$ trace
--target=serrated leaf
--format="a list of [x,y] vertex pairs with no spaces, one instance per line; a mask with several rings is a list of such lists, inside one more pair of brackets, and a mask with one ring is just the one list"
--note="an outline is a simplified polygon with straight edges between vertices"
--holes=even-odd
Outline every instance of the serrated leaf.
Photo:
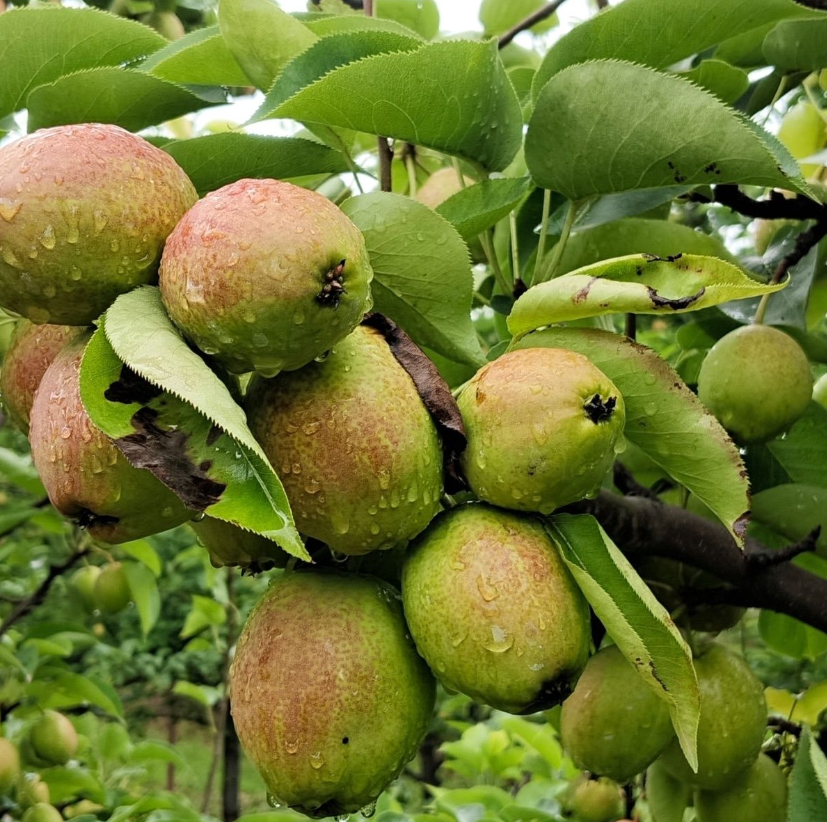
[[743,545],[746,517],[749,510],[749,485],[739,452],[718,422],[704,407],[669,365],[652,350],[619,335],[596,329],[574,328],[549,328],[528,334],[511,344],[513,349],[543,346],[568,349],[586,356],[613,381],[623,396],[626,410],[625,436],[642,450],[675,480],[686,487],[711,509],[739,543]]
[[154,30],[135,22],[90,8],[76,9],[51,6],[12,9],[0,16],[0,75],[3,79],[0,85],[0,117],[23,107],[30,89],[52,82],[62,75],[89,68],[124,65],[136,61],[162,48],[168,42]]
[[791,775],[788,810],[789,814],[788,822],[807,822],[827,818],[827,758],[813,739],[810,729],[806,724],[803,728],[795,761]]
[[690,650],[665,608],[658,601],[625,557],[617,548],[592,516],[560,515],[548,519],[548,530],[560,549],[563,558],[600,621],[623,654],[641,676],[669,706],[671,718],[683,752],[693,769],[697,767],[697,734],[700,705],[700,695]]
[[520,334],[550,324],[609,314],[627,312],[642,314],[669,315],[704,309],[724,302],[775,292],[785,287],[789,280],[776,284],[767,284],[751,279],[742,269],[717,258],[684,254],[676,259],[634,255],[605,260],[532,287],[517,300],[508,319],[508,327],[512,334]]
[[86,70],[61,77],[52,83],[39,86],[30,93],[27,100],[29,114],[28,131],[58,125],[89,122],[110,123],[135,131],[178,117],[186,113],[226,102],[224,93],[197,94],[188,89],[142,72],[119,68],[100,68]]
[[180,84],[239,86],[246,86],[249,81],[230,50],[217,25],[191,31],[179,40],[171,42],[162,49],[156,52],[141,65],[140,70],[160,78]]
[[603,60],[574,65],[554,75],[539,93],[526,137],[526,163],[537,184],[575,201],[612,192],[677,185],[748,184],[796,189],[810,195],[797,163],[779,142],[704,90],[674,74],[667,74],[633,63]]
[[681,74],[681,76],[708,90],[725,103],[733,103],[743,95],[749,86],[749,77],[745,71],[719,59],[706,59],[690,70]]
[[132,598],[138,612],[143,636],[147,635],[155,624],[160,614],[160,597],[155,576],[147,566],[132,561],[123,565],[127,578]]
[[375,309],[393,319],[420,345],[433,349],[453,361],[480,365],[484,360],[470,317],[473,283],[466,246],[450,223],[427,207],[402,195],[374,192],[345,200],[341,209],[357,226],[364,236],[374,273],[372,288]]
[[296,137],[275,137],[238,133],[223,133],[168,143],[163,148],[187,173],[200,195],[245,178],[285,179],[315,174],[334,174],[348,171],[348,164],[341,153],[325,145],[309,140]]
[[817,70],[827,66],[827,14],[809,19],[791,20],[781,21],[769,32],[763,42],[763,53],[767,62],[784,71],[802,70],[809,71]]
[[519,102],[498,56],[496,42],[446,41],[426,44],[413,51],[372,56],[338,68],[292,97],[275,112],[280,117],[290,117],[300,121],[361,131],[407,141],[465,158],[493,171],[503,170],[511,162],[521,143],[521,110]]

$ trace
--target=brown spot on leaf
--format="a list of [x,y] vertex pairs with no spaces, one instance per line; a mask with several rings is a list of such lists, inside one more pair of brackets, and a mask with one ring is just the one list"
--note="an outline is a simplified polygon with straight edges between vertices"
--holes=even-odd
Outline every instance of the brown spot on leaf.
[[666,298],[659,295],[655,289],[647,285],[647,291],[653,306],[657,308],[665,308],[673,310],[681,310],[687,308],[699,300],[705,294],[705,289],[703,286],[696,294],[676,299]]
[[104,393],[105,398],[111,402],[126,404],[138,403],[144,405],[162,394],[163,390],[153,385],[124,364],[121,369],[119,379],[111,383]]
[[[750,520],[750,512],[746,511],[737,518],[733,524],[733,531],[739,540],[739,541],[743,542],[746,537],[747,528]],[[745,477],[746,473],[745,471],[741,473]]]
[[586,285],[573,295],[572,301],[575,305],[587,299],[592,285],[600,278],[592,277]]

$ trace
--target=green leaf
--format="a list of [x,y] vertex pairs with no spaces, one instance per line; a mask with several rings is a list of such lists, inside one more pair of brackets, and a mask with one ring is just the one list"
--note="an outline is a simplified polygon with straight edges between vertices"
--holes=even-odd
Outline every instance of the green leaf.
[[461,238],[448,221],[427,207],[403,195],[375,192],[346,200],[341,208],[364,235],[375,276],[372,285],[374,308],[392,318],[421,346],[430,348],[454,361],[480,365],[484,360],[470,318],[473,285],[467,249]]
[[353,14],[345,15],[310,13],[296,16],[307,28],[319,37],[325,37],[329,35],[347,31],[364,30],[382,30],[415,37],[422,39],[418,32],[394,20],[374,16],[370,17],[363,14]]
[[0,447],[0,475],[4,480],[34,496],[43,499],[46,495],[45,490],[33,465],[30,455],[17,453],[9,448]]
[[220,603],[207,597],[196,595],[192,595],[193,605],[187,617],[180,635],[183,639],[189,638],[199,633],[206,628],[222,625],[226,622],[226,608]]
[[652,350],[619,335],[597,329],[573,328],[549,328],[528,334],[515,342],[512,349],[543,346],[570,349],[587,357],[613,381],[623,396],[626,410],[625,436],[642,450],[675,480],[686,487],[711,509],[738,542],[743,545],[746,516],[749,510],[748,484],[739,452],[718,422],[683,383],[668,363]]
[[512,334],[521,334],[549,324],[623,312],[645,314],[668,315],[699,310],[725,302],[775,292],[787,286],[789,278],[780,284],[765,284],[752,279],[741,269],[721,259],[687,254],[668,258],[634,255],[607,260],[585,267],[532,287],[517,300],[508,319],[508,327]]
[[819,658],[827,649],[827,634],[813,628],[788,615],[762,609],[759,614],[758,625],[762,640],[774,651],[785,656],[813,661]]
[[612,192],[663,186],[733,183],[783,187],[810,194],[796,161],[777,140],[700,88],[674,74],[667,74],[633,63],[600,60],[572,66],[555,75],[540,91],[526,137],[525,154],[528,167],[537,184],[575,201]]
[[725,103],[733,103],[743,95],[749,86],[749,77],[745,71],[719,59],[706,59],[690,70],[681,74],[681,76],[708,90]]
[[336,69],[292,97],[277,110],[276,115],[306,122],[351,129],[407,141],[465,158],[493,171],[504,170],[520,148],[522,119],[520,104],[498,56],[496,42],[491,42],[447,41],[426,44],[411,52],[375,55]]
[[0,536],[4,535],[30,519],[34,516],[42,511],[41,507],[36,507],[29,503],[14,506],[6,503],[0,511]]
[[473,238],[494,225],[515,209],[531,190],[531,181],[527,176],[517,178],[501,178],[486,180],[461,190],[444,201],[436,210],[451,223],[466,240]]
[[[479,13],[479,19],[482,24],[486,36],[498,35],[507,31],[544,5],[545,0],[482,0]],[[550,27],[547,21],[542,21],[542,29]],[[555,25],[556,17],[555,17],[551,25]]]
[[271,0],[219,0],[218,13],[221,32],[231,52],[250,80],[261,90],[268,90],[284,65],[293,57],[312,45],[319,38],[298,20],[283,11]]
[[117,694],[110,685],[79,674],[67,671],[61,671],[47,678],[34,680],[29,686],[29,691],[37,700],[41,708],[53,708],[57,709],[89,705],[94,705],[111,715],[119,718],[123,717],[123,709]]
[[238,133],[223,133],[168,143],[163,148],[187,173],[200,195],[245,178],[286,179],[315,174],[334,174],[348,171],[348,164],[340,152],[314,141],[295,137],[275,137]]
[[53,81],[62,75],[85,69],[106,66],[117,66],[139,60],[163,47],[168,42],[152,29],[135,22],[90,8],[76,9],[51,6],[47,8],[17,8],[0,15],[0,74],[3,78],[0,88],[0,117],[24,107],[28,94],[33,88]]
[[791,775],[789,802],[789,822],[809,822],[827,818],[827,758],[813,739],[809,726],[805,725],[802,730],[797,754]]
[[548,530],[560,548],[563,558],[606,631],[638,673],[669,705],[672,721],[684,755],[694,769],[697,765],[697,733],[700,703],[700,696],[690,650],[668,613],[592,516],[555,515],[548,520]]
[[[786,483],[764,490],[752,495],[752,516],[754,520],[768,526],[791,542],[798,542],[820,525],[825,524],[825,513],[827,509],[827,488],[797,483]],[[817,548],[822,554],[827,555],[827,527],[821,534],[817,543]]]
[[827,15],[822,15],[817,18],[781,21],[768,34],[763,42],[763,53],[768,63],[784,71],[802,70],[809,71],[817,70],[827,66]]
[[172,763],[182,767],[186,767],[186,761],[182,755],[172,746],[157,740],[144,740],[135,744],[130,753],[130,762],[136,762],[159,761]]
[[151,74],[162,79],[182,84],[237,86],[246,86],[249,81],[230,50],[217,25],[201,29],[196,29],[177,41],[173,41],[155,53],[140,66],[141,71]]
[[160,597],[155,576],[149,568],[139,563],[130,562],[123,565],[126,574],[132,597],[138,612],[143,636],[147,635],[155,624],[160,614]]
[[105,800],[105,790],[99,779],[88,770],[84,768],[72,767],[50,767],[42,772],[42,779],[49,787],[49,802],[58,805],[65,805],[74,800],[82,798],[87,798],[102,804]]
[[142,539],[135,541],[124,543],[119,546],[119,550],[137,560],[147,567],[155,577],[160,577],[163,568],[161,559],[149,540]]
[[[686,193],[690,189],[685,186],[670,186],[661,188],[633,190],[604,195],[588,202],[578,211],[574,223],[574,231],[580,231],[648,212],[671,203],[673,199]],[[550,221],[548,233],[560,237],[563,223],[570,205],[566,203],[559,211],[558,224],[554,225],[554,220]],[[648,217],[649,222],[656,222],[681,228],[687,228],[677,223],[668,223],[663,219]],[[614,253],[607,256],[622,256]]]
[[66,75],[49,84],[40,86],[30,93],[27,102],[29,112],[28,131],[57,125],[88,122],[111,123],[135,131],[175,118],[192,111],[226,102],[223,93],[213,93],[211,97],[196,94],[188,89],[142,72],[118,68],[97,68]]

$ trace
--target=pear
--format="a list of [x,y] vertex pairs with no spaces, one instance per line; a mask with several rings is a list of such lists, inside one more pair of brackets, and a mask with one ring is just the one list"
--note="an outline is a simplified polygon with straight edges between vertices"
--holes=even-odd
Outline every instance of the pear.
[[787,785],[785,776],[774,761],[762,753],[747,772],[732,780],[720,791],[698,791],[695,795],[695,807],[698,822],[787,822]]
[[101,572],[100,567],[87,565],[77,570],[70,579],[69,586],[71,592],[87,613],[92,613],[99,608],[95,594],[95,584]]
[[562,801],[565,816],[573,818],[577,822],[616,822],[624,817],[626,807],[625,794],[617,783],[604,777],[596,778],[583,774],[571,783]]
[[52,805],[45,803],[37,803],[28,809],[24,814],[22,818],[22,822],[62,822],[63,818],[59,811]]
[[65,716],[54,710],[46,710],[30,730],[30,741],[35,754],[45,761],[53,765],[64,765],[75,755],[78,745],[78,735],[70,720]]
[[125,571],[121,562],[111,562],[102,568],[94,584],[94,598],[97,609],[106,614],[112,614],[122,611],[132,600],[131,588]]
[[20,776],[20,757],[17,748],[8,739],[0,737],[0,796],[9,794]]
[[653,822],[681,822],[684,818],[684,810],[692,803],[693,789],[670,774],[661,761],[657,760],[649,768],[646,773],[645,786],[645,796],[652,818]]
[[[463,187],[460,183],[456,170],[452,168],[443,168],[434,172],[418,190],[416,194],[416,200],[430,208],[435,209],[450,197],[459,192]],[[473,179],[463,176],[465,186],[474,185]]]
[[50,793],[49,786],[41,780],[39,774],[29,774],[21,775],[17,782],[16,793],[17,803],[24,808],[28,808],[39,803],[48,803],[50,800]]

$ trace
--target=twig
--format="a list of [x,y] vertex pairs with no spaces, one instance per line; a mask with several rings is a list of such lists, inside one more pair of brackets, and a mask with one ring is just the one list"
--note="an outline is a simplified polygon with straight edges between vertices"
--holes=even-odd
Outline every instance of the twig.
[[781,260],[771,280],[773,284],[779,283],[784,277],[789,269],[798,264],[827,234],[827,211],[822,216],[821,220],[799,235],[796,240],[793,251]]
[[782,733],[787,733],[796,737],[800,736],[802,729],[800,724],[789,720],[783,717],[775,716],[768,717],[767,726]]
[[502,49],[510,43],[517,35],[549,17],[560,7],[565,0],[555,0],[542,7],[528,16],[502,35],[500,37],[498,41],[498,48]]
[[800,195],[793,198],[787,198],[777,191],[772,191],[768,199],[756,200],[741,192],[737,186],[727,184],[714,187],[712,200],[696,193],[688,197],[693,202],[715,202],[728,207],[744,216],[755,219],[778,220],[784,219],[801,220],[821,220],[827,217],[827,205],[813,201]]
[[380,190],[384,192],[392,192],[391,164],[393,157],[393,152],[386,137],[379,136],[377,139],[380,175]]
[[746,554],[750,571],[754,568],[760,569],[781,564],[792,560],[801,554],[815,551],[822,528],[819,524],[810,533],[801,540],[778,550],[753,550]]
[[637,319],[636,314],[630,312],[625,315],[625,335],[632,340],[636,340],[637,328]]
[[654,491],[643,485],[637,482],[633,475],[622,462],[616,461],[613,467],[613,482],[620,492],[625,496],[636,496],[657,499],[657,495]]

